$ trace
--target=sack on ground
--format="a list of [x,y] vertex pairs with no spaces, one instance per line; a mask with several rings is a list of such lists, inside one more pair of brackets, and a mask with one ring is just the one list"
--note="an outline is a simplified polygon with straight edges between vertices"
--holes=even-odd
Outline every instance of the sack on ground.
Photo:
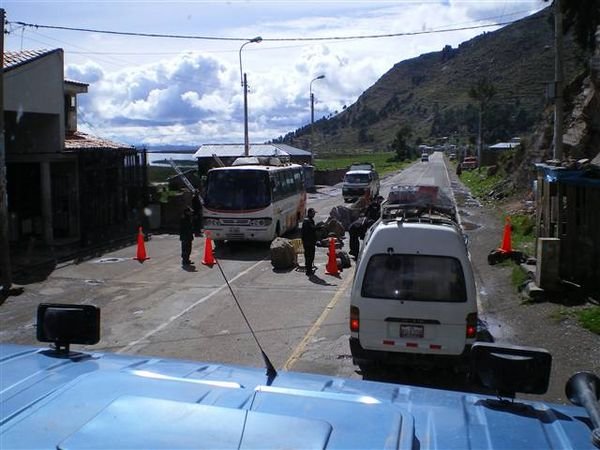
[[331,233],[335,234],[335,236],[339,238],[343,238],[345,234],[345,228],[341,222],[330,216],[326,221],[326,227],[329,237]]
[[335,206],[330,212],[329,216],[339,222],[343,226],[345,230],[348,230],[351,223],[359,217],[360,210],[352,210],[344,206]]
[[336,258],[340,260],[341,262],[341,267],[345,269],[351,267],[351,260],[349,255],[346,251],[337,250],[336,253]]
[[291,269],[297,266],[297,255],[293,245],[287,238],[276,237],[272,242],[270,248],[271,263],[274,268],[280,270]]

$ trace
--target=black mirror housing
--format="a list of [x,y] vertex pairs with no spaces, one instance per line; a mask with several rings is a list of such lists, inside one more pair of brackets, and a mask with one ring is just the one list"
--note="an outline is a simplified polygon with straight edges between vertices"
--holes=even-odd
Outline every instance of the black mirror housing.
[[42,303],[38,306],[37,315],[37,339],[41,342],[50,342],[56,344],[57,348],[66,348],[67,353],[70,344],[75,344],[92,345],[98,343],[100,339],[100,310],[97,306],[89,305],[57,304]]
[[484,387],[495,390],[501,396],[514,397],[516,392],[531,394],[544,394],[548,388],[550,376],[552,358],[550,353],[545,349],[510,345],[501,345],[490,343],[478,343],[473,344],[471,351],[472,370],[478,377]]

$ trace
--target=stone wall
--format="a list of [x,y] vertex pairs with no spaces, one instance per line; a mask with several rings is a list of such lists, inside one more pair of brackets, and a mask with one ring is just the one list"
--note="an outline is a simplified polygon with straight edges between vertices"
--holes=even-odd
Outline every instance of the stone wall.
[[333,185],[342,182],[347,169],[343,169],[323,170],[315,170],[314,177],[315,175],[315,185]]

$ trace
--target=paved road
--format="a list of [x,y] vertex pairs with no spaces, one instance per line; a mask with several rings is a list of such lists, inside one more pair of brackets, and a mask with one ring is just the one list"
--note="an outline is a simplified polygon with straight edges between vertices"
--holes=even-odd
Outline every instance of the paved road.
[[[136,247],[128,247],[79,264],[68,264],[52,272],[46,280],[25,286],[25,291],[20,297],[11,297],[0,308],[0,341],[35,344],[34,314],[37,303],[44,302],[94,304],[102,308],[102,340],[94,349],[258,366],[262,366],[262,358],[235,302],[223,275],[217,266],[210,268],[200,264],[204,249],[203,240],[194,241],[195,271],[184,271],[179,264],[179,242],[177,235],[155,235],[145,246],[150,259],[142,264],[132,259]],[[347,320],[350,288],[354,268],[346,270],[338,277],[325,275],[326,249],[317,249],[317,277],[309,279],[300,271],[275,272],[270,264],[268,246],[238,243],[228,245],[215,251],[222,270],[264,349],[277,368],[330,374],[358,378],[362,376],[352,364],[349,353]],[[427,163],[417,162],[401,173],[383,178],[381,191],[384,196],[393,184],[431,184],[450,186],[441,153],[435,153]],[[318,193],[309,195],[309,205],[317,209],[317,221],[327,218],[332,207],[342,203],[341,185],[319,189]]]

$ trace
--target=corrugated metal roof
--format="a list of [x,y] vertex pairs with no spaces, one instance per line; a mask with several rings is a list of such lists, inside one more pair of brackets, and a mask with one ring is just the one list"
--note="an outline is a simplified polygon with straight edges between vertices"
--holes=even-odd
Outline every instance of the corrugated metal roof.
[[[310,156],[309,152],[286,145],[280,144],[250,144],[249,149],[249,156]],[[214,155],[221,157],[238,157],[245,156],[244,144],[202,144],[193,156],[197,158],[210,157]]]
[[80,132],[75,132],[67,135],[65,139],[65,150],[77,151],[78,150],[87,150],[94,149],[99,150],[112,149],[131,150],[135,148],[129,145],[120,143],[99,137]]
[[78,81],[65,78],[64,81],[65,83],[79,86],[88,87],[90,83],[86,83]]
[[287,153],[292,156],[310,156],[311,154],[310,152],[302,149],[298,148],[285,144],[272,144],[277,147],[281,150]]
[[512,142],[502,142],[489,146],[489,149],[494,150],[503,150],[512,149],[517,147],[521,144],[513,142]]
[[[208,157],[212,157],[212,155],[216,155],[220,157],[239,157],[244,156],[245,153],[243,144],[202,144],[193,156],[197,158]],[[249,149],[249,156],[287,156],[287,153],[270,144],[250,144]]]
[[62,49],[55,49],[51,50],[45,49],[40,50],[34,50],[12,51],[8,51],[4,53],[4,59],[3,64],[5,70],[10,70],[17,67],[35,60],[55,52],[62,52]]

